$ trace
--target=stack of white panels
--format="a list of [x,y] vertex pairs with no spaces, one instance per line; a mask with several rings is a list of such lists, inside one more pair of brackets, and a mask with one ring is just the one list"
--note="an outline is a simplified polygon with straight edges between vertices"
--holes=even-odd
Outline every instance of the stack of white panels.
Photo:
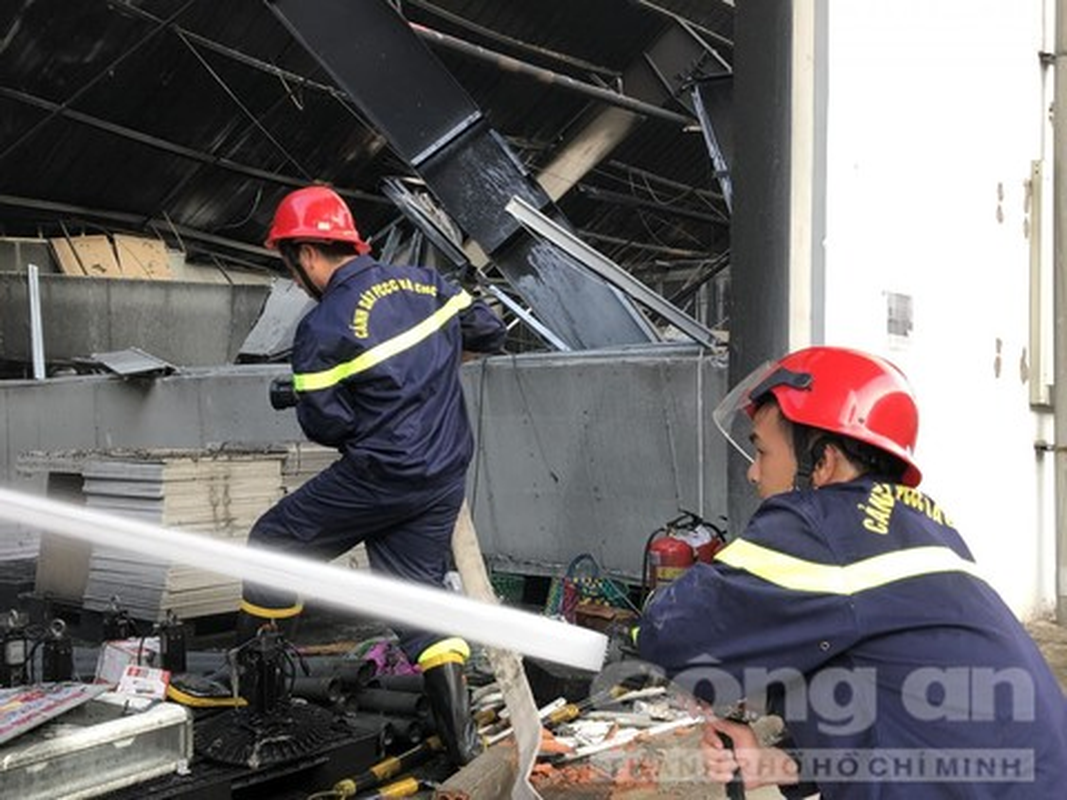
[[[165,451],[103,456],[86,460],[83,468],[85,504],[93,508],[235,543],[244,543],[255,520],[283,494],[281,469],[285,454],[278,452],[258,453]],[[104,611],[114,600],[135,619],[161,621],[170,610],[182,619],[232,612],[240,600],[240,581],[187,566],[105,548],[93,548],[84,595],[85,608]]]

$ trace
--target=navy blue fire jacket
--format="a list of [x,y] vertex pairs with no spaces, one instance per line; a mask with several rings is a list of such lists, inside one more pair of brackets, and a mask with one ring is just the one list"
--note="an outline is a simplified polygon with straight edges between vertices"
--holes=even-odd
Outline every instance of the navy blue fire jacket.
[[448,283],[435,271],[423,267],[384,265],[367,256],[357,257],[334,272],[318,304],[301,320],[295,336],[291,362],[298,399],[297,416],[305,435],[321,445],[337,448],[361,475],[376,482],[445,481],[463,476],[472,454],[472,436],[458,376],[463,350],[482,353],[500,352],[506,333],[503,323],[483,302],[474,299],[464,290]]
[[1057,798],[1067,796],[1067,703],[1054,675],[1021,624],[981,575],[969,551],[943,510],[917,489],[864,479],[811,491],[794,491],[766,499],[743,534],[720,552],[714,564],[693,566],[649,604],[638,632],[640,656],[660,666],[698,696],[722,706],[741,698],[769,700],[769,710],[782,716],[798,750],[796,756],[803,775],[817,784],[824,800],[882,798]]

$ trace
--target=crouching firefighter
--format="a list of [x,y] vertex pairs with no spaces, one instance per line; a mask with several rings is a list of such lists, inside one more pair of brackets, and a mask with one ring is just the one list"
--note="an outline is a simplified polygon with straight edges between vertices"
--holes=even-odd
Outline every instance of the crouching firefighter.
[[[247,544],[328,562],[363,542],[372,571],[421,584],[442,586],[450,557],[452,532],[464,498],[467,468],[474,448],[460,380],[460,366],[466,354],[500,353],[507,329],[486,305],[429,268],[383,264],[374,259],[343,199],[325,186],[311,186],[289,193],[277,208],[265,246],[278,252],[291,278],[317,303],[300,321],[292,344],[292,390],[270,392],[272,406],[293,406],[301,428],[311,441],[339,450],[340,459],[284,497],[255,522]],[[479,745],[469,711],[464,665],[470,651],[465,641],[416,630],[399,630],[400,644],[411,662],[420,665],[439,732],[455,764],[471,761]],[[244,584],[237,638],[248,641],[265,624],[291,628],[302,610],[298,598],[262,585]]]
[[[695,564],[645,608],[636,638],[640,654],[708,703],[728,707],[743,698],[749,710],[762,706],[783,719],[788,736],[770,747],[745,724],[722,719],[710,723],[733,747],[709,731],[708,772],[728,779],[739,766],[747,789],[775,783],[786,798],[807,797],[817,791],[822,800],[1024,800],[1063,796],[1067,778],[1067,702],[1054,674],[1019,619],[991,585],[946,511],[919,487],[923,476],[913,456],[919,429],[919,405],[904,372],[880,356],[840,347],[816,346],[792,352],[753,371],[730,392],[712,415],[721,433],[750,462],[746,475],[762,501],[742,532],[707,564]],[[980,770],[965,761],[984,761]]]

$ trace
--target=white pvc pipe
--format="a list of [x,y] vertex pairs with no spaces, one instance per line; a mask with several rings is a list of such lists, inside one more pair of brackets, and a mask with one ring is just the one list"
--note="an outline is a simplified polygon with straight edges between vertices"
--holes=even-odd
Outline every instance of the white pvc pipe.
[[1052,396],[1054,415],[1054,462],[1056,569],[1055,574],[1056,601],[1056,619],[1061,624],[1067,623],[1067,359],[1064,348],[1067,343],[1067,195],[1067,116],[1062,112],[1067,106],[1067,59],[1059,48],[1067,46],[1067,0],[1057,0],[1055,7],[1055,37],[1054,108],[1060,110],[1053,118],[1053,324],[1054,382]]
[[31,348],[34,380],[42,380],[46,378],[43,340],[43,325],[41,307],[39,273],[38,267],[33,264],[27,264],[28,279],[31,333]]
[[291,591],[355,613],[447,635],[460,636],[475,642],[586,670],[600,671],[608,639],[594,631],[500,605],[480,602],[451,592],[322,563],[178,531],[37,496],[0,488],[0,518],[101,545],[129,551]]

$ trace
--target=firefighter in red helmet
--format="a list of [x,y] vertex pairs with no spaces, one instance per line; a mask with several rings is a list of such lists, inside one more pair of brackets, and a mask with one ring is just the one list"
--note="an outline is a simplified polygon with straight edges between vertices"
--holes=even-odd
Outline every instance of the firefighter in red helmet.
[[[741,451],[750,462],[749,477],[763,498],[778,492],[763,483],[761,469],[767,469],[751,436],[760,409],[773,406],[793,427],[792,451],[796,461],[795,483],[807,487],[826,444],[835,439],[839,448],[848,446],[850,455],[863,468],[915,488],[921,480],[921,473],[912,458],[918,432],[918,411],[911,388],[900,369],[879,357],[842,348],[814,347],[793,353],[758,369],[736,386],[714,412],[716,424],[734,447]],[[811,436],[812,429],[822,431],[818,437]]]
[[[464,353],[500,353],[506,333],[502,321],[483,303],[430,268],[384,264],[373,258],[344,200],[330,188],[315,185],[291,192],[278,205],[265,245],[278,251],[290,274],[317,303],[300,321],[292,344],[292,400],[300,426],[309,439],[340,452],[339,460],[286,496],[255,522],[248,545],[330,560],[364,542],[372,571],[424,584],[442,586],[448,566],[454,525],[465,494],[465,478],[474,447],[459,376]],[[439,734],[457,766],[472,760],[480,745],[470,714],[463,668],[470,649],[464,640],[417,630],[399,630],[400,644],[411,662],[420,665]],[[244,584],[237,638],[246,640],[265,624],[287,625],[302,611],[299,598],[266,585]]]
[[321,297],[323,287],[306,272],[300,249],[301,243],[315,243],[318,249],[328,248],[343,255],[366,255],[371,250],[356,228],[355,221],[346,203],[332,190],[322,185],[314,185],[292,192],[284,197],[277,209],[265,243],[268,248],[278,250],[284,263],[303,290],[317,300]]
[[[789,798],[820,792],[823,800],[1059,797],[1067,783],[1067,703],[1054,675],[1022,625],[989,584],[946,512],[917,488],[922,478],[913,456],[920,419],[914,395],[902,371],[881,357],[839,347],[810,347],[760,367],[737,385],[713,414],[720,431],[751,461],[747,476],[763,500],[743,532],[717,554],[712,565],[695,565],[654,599],[645,610],[635,640],[641,656],[665,669],[677,682],[719,709],[743,702],[782,717],[788,736],[774,747],[759,741],[742,722],[714,720],[707,735],[708,775],[725,782],[739,767],[748,788],[773,782]],[[983,758],[983,771],[967,759]]]

